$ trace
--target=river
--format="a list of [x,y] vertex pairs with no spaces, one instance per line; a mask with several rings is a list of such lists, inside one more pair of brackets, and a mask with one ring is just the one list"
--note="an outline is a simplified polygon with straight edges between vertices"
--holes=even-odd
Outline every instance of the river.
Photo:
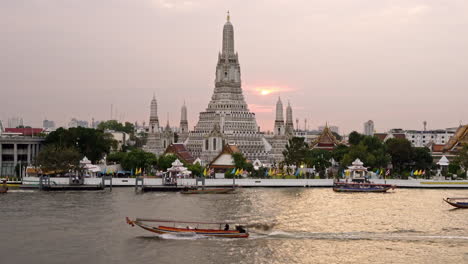
[[[179,193],[153,193],[135,194],[133,188],[115,188],[111,191],[87,192],[46,192],[14,190],[0,197],[1,210],[0,215],[0,258],[2,263],[173,263],[205,264],[210,263],[448,263],[468,263],[468,209],[454,209],[442,201],[442,197],[468,197],[468,190],[399,189],[387,194],[365,193],[335,193],[329,188],[251,188],[241,189],[235,194],[184,195]],[[138,227],[131,227],[125,223],[125,216],[133,217],[162,218],[201,221],[232,221],[248,223],[251,236],[247,239],[223,239],[198,237],[156,236]]]

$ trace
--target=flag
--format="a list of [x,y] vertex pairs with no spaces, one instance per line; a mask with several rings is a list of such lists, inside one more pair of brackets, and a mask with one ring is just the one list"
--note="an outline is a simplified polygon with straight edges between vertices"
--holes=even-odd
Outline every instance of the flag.
[[265,170],[265,174],[264,175],[265,177],[268,176],[268,170]]
[[235,174],[236,173],[236,169],[234,167],[231,172],[231,174]]
[[384,168],[380,169],[380,175],[384,175],[384,169],[382,169]]
[[379,175],[380,172],[378,168],[375,173],[377,175]]
[[415,170],[417,171],[414,173],[414,175],[419,176],[420,175],[420,171],[419,170]]
[[341,175],[344,179],[345,175],[345,171],[343,170],[341,174]]
[[270,177],[271,176],[273,175],[273,173],[272,168],[270,168],[268,173]]
[[294,175],[297,177],[298,175],[299,177],[300,172],[300,171],[301,170],[297,169]]
[[386,169],[388,170],[386,171],[385,176],[389,176],[390,174],[390,169]]
[[240,169],[239,174],[241,175],[245,174],[244,173],[243,169]]
[[410,174],[410,176],[413,176],[414,175],[414,171],[412,170]]
[[203,172],[203,176],[206,176],[206,167]]
[[422,175],[425,175],[426,174],[425,169],[422,173]]
[[131,176],[135,175],[133,173],[133,167],[131,170]]

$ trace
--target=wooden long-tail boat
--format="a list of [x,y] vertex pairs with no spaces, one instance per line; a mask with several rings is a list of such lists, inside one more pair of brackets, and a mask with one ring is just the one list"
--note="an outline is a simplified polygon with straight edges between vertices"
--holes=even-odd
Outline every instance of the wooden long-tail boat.
[[468,208],[468,197],[466,198],[449,198],[443,199],[444,201],[453,206],[457,208]]
[[235,188],[231,188],[233,187],[229,188],[191,188],[185,189],[180,192],[183,194],[224,194],[231,193],[235,192]]
[[[126,223],[132,226],[132,227],[136,225],[144,229],[153,233],[160,234],[187,235],[198,235],[210,237],[233,238],[245,238],[249,237],[249,233],[240,225],[236,225],[234,229],[230,229],[229,223],[222,223],[182,221],[178,221],[155,219],[150,219],[136,218],[134,221],[126,217]],[[219,226],[219,229],[199,228],[200,225],[205,226]],[[154,226],[146,223],[160,223]],[[187,225],[186,227],[180,227],[180,225]],[[190,227],[189,225],[196,225],[196,227]]]

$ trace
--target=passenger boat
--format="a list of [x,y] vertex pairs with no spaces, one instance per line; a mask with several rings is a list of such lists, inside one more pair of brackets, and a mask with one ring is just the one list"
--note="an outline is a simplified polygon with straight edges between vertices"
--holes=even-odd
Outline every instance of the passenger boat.
[[468,198],[447,198],[442,200],[453,206],[457,208],[468,208]]
[[365,177],[368,173],[367,169],[359,159],[356,159],[348,169],[344,171],[348,177],[345,181],[335,181],[333,185],[333,191],[338,192],[386,192],[397,187],[395,185],[385,184],[377,184],[370,181]]
[[349,183],[345,182],[334,182],[333,189],[336,192],[386,192],[391,189],[394,189],[395,187],[394,185],[386,184],[376,184],[368,181],[366,182],[353,182]]
[[188,188],[181,191],[182,194],[226,194],[235,192],[235,188],[231,187],[232,188]]
[[[231,229],[229,223],[194,222],[188,221],[178,221],[155,219],[147,219],[137,218],[133,221],[126,216],[126,222],[133,227],[136,225],[144,229],[153,233],[160,234],[187,235],[198,235],[210,237],[233,238],[245,238],[249,237],[249,234],[242,225],[235,225],[235,229]],[[152,225],[148,223],[159,223],[156,225]],[[197,227],[192,227],[189,225],[194,225]],[[208,227],[220,227],[218,228],[210,228]],[[202,226],[202,228],[198,227]]]

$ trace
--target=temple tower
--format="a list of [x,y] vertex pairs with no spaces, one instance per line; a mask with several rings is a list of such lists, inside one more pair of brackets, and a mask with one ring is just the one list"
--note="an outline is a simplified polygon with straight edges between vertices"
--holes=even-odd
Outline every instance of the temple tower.
[[[223,149],[217,145],[221,143],[236,144],[240,150],[248,159],[253,160],[258,159],[264,161],[267,159],[267,153],[271,147],[259,131],[254,112],[250,112],[243,96],[241,85],[241,81],[240,66],[237,54],[234,49],[234,31],[229,14],[223,28],[222,51],[218,54],[213,94],[206,110],[199,114],[199,120],[194,129],[189,134],[189,138],[186,144],[193,157],[199,157],[205,162],[210,162]],[[216,137],[216,145],[212,142]]]
[[283,106],[280,97],[278,97],[278,100],[276,104],[276,116],[274,126],[274,134],[277,135],[284,135],[285,133],[285,125],[283,115]]
[[188,127],[187,112],[187,108],[184,100],[184,103],[181,109],[181,113],[180,128],[178,142],[185,142],[188,137]]
[[144,145],[144,150],[153,153],[157,155],[161,155],[162,154],[164,150],[162,144],[160,127],[159,126],[159,121],[157,113],[157,102],[154,94],[150,106],[150,112],[149,125],[147,142],[145,146]]
[[294,133],[293,117],[292,113],[292,109],[290,105],[290,103],[288,100],[288,105],[286,109],[286,121],[285,128],[286,134],[291,135],[295,134]]
[[152,133],[159,131],[159,121],[157,111],[157,102],[155,96],[154,94],[152,99],[150,107],[150,111],[149,132]]

